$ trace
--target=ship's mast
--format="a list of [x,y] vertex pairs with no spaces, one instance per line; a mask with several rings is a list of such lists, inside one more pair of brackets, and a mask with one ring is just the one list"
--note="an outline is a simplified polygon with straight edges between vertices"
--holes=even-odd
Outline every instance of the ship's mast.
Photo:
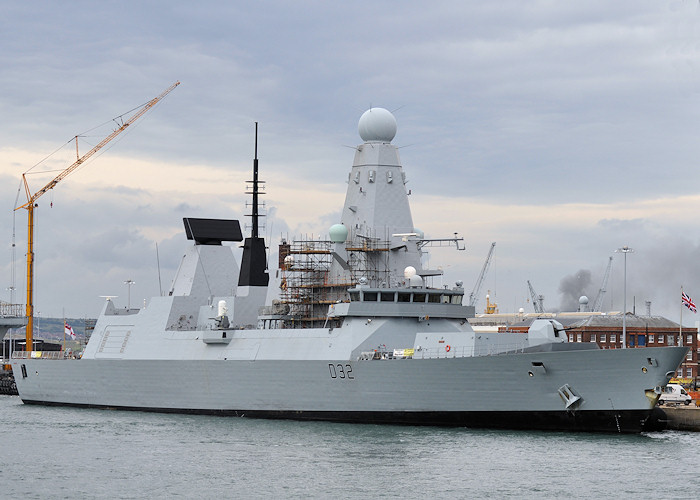
[[251,286],[266,287],[269,282],[269,275],[267,271],[267,259],[266,248],[264,238],[259,236],[259,195],[264,194],[260,192],[264,181],[260,181],[258,175],[258,154],[257,150],[258,142],[258,123],[255,121],[255,151],[253,165],[253,180],[247,182],[252,185],[252,189],[245,194],[252,194],[252,210],[250,216],[252,218],[251,231],[251,236],[245,239],[243,249],[238,286]]
[[251,238],[258,238],[258,217],[259,219],[258,206],[259,183],[258,176],[258,122],[255,122],[255,148],[253,166],[253,180],[252,203],[252,221]]

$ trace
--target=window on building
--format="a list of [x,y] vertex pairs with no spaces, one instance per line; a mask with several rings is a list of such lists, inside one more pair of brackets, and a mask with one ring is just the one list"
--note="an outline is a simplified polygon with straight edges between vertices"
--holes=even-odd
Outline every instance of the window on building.
[[569,335],[568,333],[568,338],[569,342],[573,342],[573,335],[571,332]]
[[669,345],[673,345],[675,340],[675,337],[672,335],[667,335],[667,344]]
[[577,334],[577,339],[576,341],[578,342],[582,342],[582,334],[580,333]]
[[604,342],[603,343],[607,342],[606,335],[607,334],[600,334],[600,342]]
[[692,351],[688,351],[687,355],[686,356],[686,360],[691,361],[692,361]]
[[654,343],[654,334],[649,334],[648,337],[648,343],[650,344]]
[[615,338],[617,337],[616,334],[610,334],[610,342],[612,343],[616,343],[617,339]]
[[687,335],[686,344],[688,345],[692,345],[692,340],[693,342],[692,335]]
[[592,333],[590,337],[590,341],[592,342],[596,342],[596,334],[594,333]]
[[664,335],[661,335],[661,333],[658,337],[658,343],[659,343],[663,344],[664,342]]
[[692,368],[688,367],[686,370],[686,377],[688,378],[692,378]]

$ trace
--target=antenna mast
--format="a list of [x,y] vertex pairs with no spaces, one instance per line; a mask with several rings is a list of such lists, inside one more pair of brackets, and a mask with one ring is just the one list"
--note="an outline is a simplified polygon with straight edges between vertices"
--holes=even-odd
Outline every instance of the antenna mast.
[[255,122],[255,149],[253,167],[253,180],[252,203],[252,219],[251,238],[258,238],[258,220],[259,216],[258,209],[258,196],[259,192],[258,169],[258,122]]
[[248,286],[267,287],[269,280],[269,275],[267,269],[267,260],[266,247],[264,238],[259,237],[259,197],[262,184],[264,187],[264,181],[260,181],[258,175],[258,122],[255,122],[255,151],[253,165],[253,181],[247,181],[249,190],[246,194],[252,194],[251,229],[251,236],[244,240],[238,286]]

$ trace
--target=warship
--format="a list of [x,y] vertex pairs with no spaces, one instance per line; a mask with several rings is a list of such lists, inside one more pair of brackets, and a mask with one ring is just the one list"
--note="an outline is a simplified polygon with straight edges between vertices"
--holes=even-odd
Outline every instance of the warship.
[[[433,286],[443,271],[427,267],[427,247],[451,245],[463,250],[463,238],[430,239],[414,226],[408,199],[407,179],[393,141],[398,127],[391,111],[374,107],[363,114],[358,126],[362,142],[355,151],[340,221],[329,228],[327,237],[281,239],[275,287],[270,285],[266,243],[259,233],[259,198],[265,187],[258,177],[257,126],[253,166],[251,232],[245,239],[238,219],[183,219],[187,248],[168,293],[153,298],[142,308],[119,308],[107,298],[81,359],[56,359],[43,352],[15,352],[11,363],[21,401],[31,404],[305,420],[629,433],[644,431],[663,388],[687,353],[687,347],[601,349],[594,343],[569,343],[561,324],[551,319],[536,320],[527,332],[475,333],[469,322],[475,307],[463,305],[464,285]],[[233,246],[241,242],[243,249],[239,266]]]

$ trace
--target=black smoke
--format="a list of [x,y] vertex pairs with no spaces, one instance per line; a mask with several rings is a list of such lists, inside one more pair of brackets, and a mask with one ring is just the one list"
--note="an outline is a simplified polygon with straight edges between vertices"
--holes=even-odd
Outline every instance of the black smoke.
[[559,310],[567,312],[577,311],[579,307],[579,298],[584,295],[588,297],[589,301],[588,308],[592,307],[595,299],[595,292],[592,283],[592,276],[589,270],[582,269],[573,274],[565,277],[560,282],[558,291],[561,295]]

